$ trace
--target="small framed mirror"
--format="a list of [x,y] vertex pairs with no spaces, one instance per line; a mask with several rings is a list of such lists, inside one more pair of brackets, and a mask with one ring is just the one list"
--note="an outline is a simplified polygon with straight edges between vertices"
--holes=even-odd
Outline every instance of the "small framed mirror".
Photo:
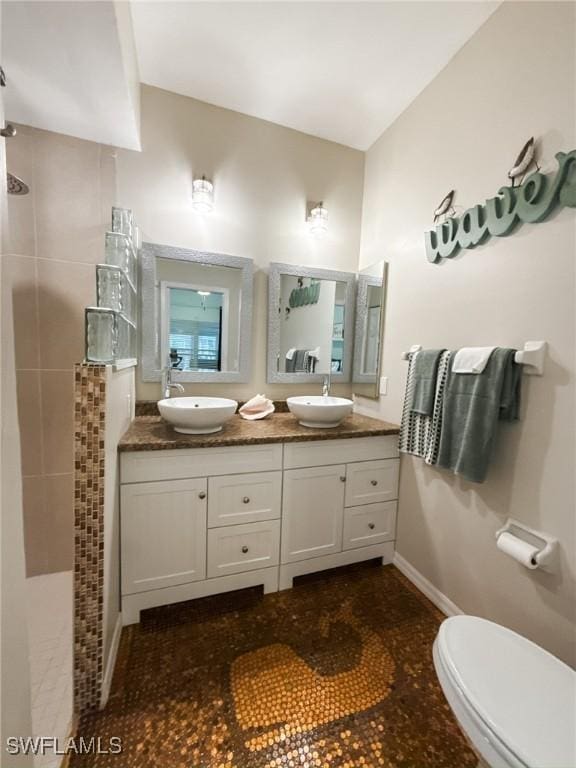
[[352,368],[352,339],[354,322],[355,274],[272,262],[269,273],[268,369],[268,383],[301,383],[321,381],[325,375],[330,373],[334,381],[349,382]]
[[387,263],[383,261],[366,268],[359,273],[357,283],[354,359],[352,380],[354,394],[375,399],[379,397],[379,383],[381,368],[381,351],[383,338],[387,275]]
[[220,254],[195,251],[144,242],[140,254],[142,288],[141,292],[142,368],[144,381],[160,381],[162,369],[168,366],[179,371],[178,382],[242,382],[248,380],[250,365],[253,281],[253,263],[251,259]]

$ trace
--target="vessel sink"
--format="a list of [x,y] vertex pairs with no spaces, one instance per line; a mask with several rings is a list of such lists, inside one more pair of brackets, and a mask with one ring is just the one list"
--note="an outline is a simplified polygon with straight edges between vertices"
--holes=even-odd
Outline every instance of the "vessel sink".
[[215,397],[175,397],[158,401],[158,408],[162,417],[171,424],[177,432],[188,434],[208,434],[218,432],[222,429],[224,423],[231,419],[239,404],[234,400]]
[[346,398],[326,396],[299,396],[287,398],[287,404],[290,412],[294,414],[301,425],[308,427],[323,428],[332,428],[338,426],[346,416],[352,412],[354,402]]

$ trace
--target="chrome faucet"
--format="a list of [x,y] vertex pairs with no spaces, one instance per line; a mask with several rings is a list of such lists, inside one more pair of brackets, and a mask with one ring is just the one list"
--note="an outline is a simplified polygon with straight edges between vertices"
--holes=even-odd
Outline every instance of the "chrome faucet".
[[173,370],[170,359],[169,359],[166,367],[162,371],[162,395],[163,399],[171,398],[172,390],[174,389],[181,393],[185,393],[184,387],[180,383],[172,381],[172,374]]
[[324,376],[323,382],[322,393],[323,397],[327,397],[330,395],[331,381],[331,376],[329,372],[328,374]]

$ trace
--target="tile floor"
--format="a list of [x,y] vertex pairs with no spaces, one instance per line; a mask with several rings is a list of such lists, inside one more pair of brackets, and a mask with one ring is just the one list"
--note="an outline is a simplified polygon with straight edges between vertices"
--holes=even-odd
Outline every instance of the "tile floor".
[[[72,650],[73,646],[72,625],[72,572],[63,572],[27,578],[28,620],[29,632],[33,735],[66,738],[70,733],[73,705],[72,680]],[[56,768],[60,765],[61,757],[48,754],[35,757],[35,768]]]
[[142,612],[142,622],[123,631],[108,707],[87,717],[80,723],[79,736],[100,738],[104,745],[113,736],[122,738],[123,753],[72,757],[73,768],[357,768],[472,768],[478,762],[464,740],[439,687],[432,663],[432,644],[442,616],[393,566],[370,565],[302,578],[294,589],[263,596],[255,589]]

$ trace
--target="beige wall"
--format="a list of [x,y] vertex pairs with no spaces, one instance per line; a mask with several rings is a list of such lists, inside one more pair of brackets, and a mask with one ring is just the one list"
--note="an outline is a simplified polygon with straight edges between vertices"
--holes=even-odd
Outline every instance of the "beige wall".
[[[551,347],[543,378],[524,377],[521,423],[503,427],[494,465],[484,485],[469,484],[444,471],[426,467],[420,459],[404,458],[402,462],[397,552],[465,611],[487,617],[517,630],[565,659],[574,662],[575,617],[574,378],[575,235],[574,210],[563,210],[539,225],[524,225],[510,237],[492,240],[438,266],[426,262],[422,233],[432,225],[432,212],[445,194],[455,187],[460,210],[496,194],[522,145],[531,134],[539,138],[539,153],[545,171],[555,170],[554,152],[575,149],[575,6],[571,3],[527,3],[505,3],[367,153],[361,256],[361,267],[384,257],[390,262],[383,363],[390,393],[370,410],[393,421],[399,421],[407,368],[399,355],[413,344],[452,348],[476,344],[521,347],[525,340],[546,339]],[[527,570],[495,549],[494,533],[508,515],[558,537],[561,545],[560,571],[553,575]]]
[[[202,390],[244,398],[262,391],[275,398],[310,388],[266,384],[267,266],[272,260],[355,272],[358,260],[364,160],[363,153],[263,121],[144,85],[141,94],[142,153],[118,150],[118,203],[132,209],[147,241],[254,258],[256,266],[254,328],[251,381],[244,385],[201,385]],[[204,174],[214,180],[216,205],[213,214],[203,216],[194,213],[191,206],[191,178]],[[328,238],[320,241],[310,237],[305,224],[306,201],[324,200],[330,217]],[[158,399],[159,385],[142,383],[138,375],[137,392],[139,399]],[[186,385],[187,391],[198,393],[200,385]]]
[[14,313],[19,415],[22,440],[22,459],[27,575],[33,575],[70,569],[72,565],[73,520],[72,507],[73,479],[73,364],[84,358],[84,307],[95,303],[95,264],[103,260],[104,232],[109,227],[110,211],[114,198],[114,150],[93,143],[22,126],[7,146],[7,168],[30,185],[30,194],[24,197],[8,196],[9,237],[5,241],[6,269],[14,283]]

